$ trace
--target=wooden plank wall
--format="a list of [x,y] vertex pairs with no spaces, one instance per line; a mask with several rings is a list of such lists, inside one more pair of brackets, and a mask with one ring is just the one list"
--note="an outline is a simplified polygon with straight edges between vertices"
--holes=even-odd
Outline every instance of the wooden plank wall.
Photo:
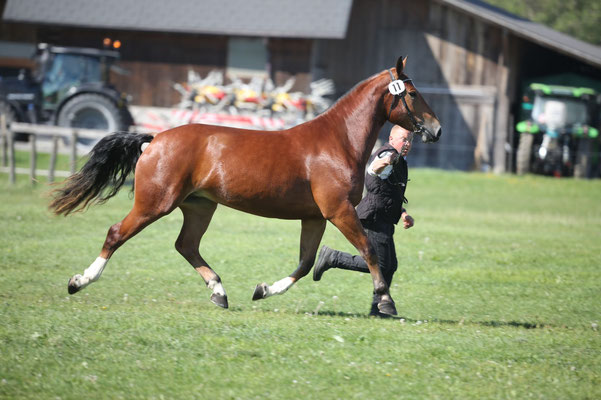
[[187,81],[188,70],[193,69],[204,76],[213,69],[225,69],[227,53],[227,37],[223,36],[156,32],[147,32],[116,30],[106,30],[39,26],[35,28],[37,41],[69,46],[100,48],[105,37],[121,41],[122,45],[119,50],[121,57],[118,65],[129,72],[128,76],[111,73],[111,78],[116,88],[132,96],[132,104],[138,105],[167,107],[178,103],[181,98],[180,94],[172,88],[173,83]]
[[188,71],[192,70],[204,77],[212,70],[225,70],[227,53],[227,36],[218,36],[148,33],[143,34],[122,32],[119,36],[124,44],[121,50],[122,59],[119,65],[131,73],[126,76],[112,75],[116,87],[132,96],[132,104],[136,105],[169,107],[181,102],[181,95],[173,88],[173,84],[187,82]]
[[[190,68],[204,77],[212,70],[225,71],[227,63],[228,36],[194,34],[85,29],[74,28],[38,27],[37,32],[37,41],[65,45],[98,48],[105,37],[121,40],[122,44],[119,65],[130,73],[126,75],[112,74],[111,78],[118,89],[132,96],[132,105],[171,107],[181,100],[180,94],[173,89],[173,84],[185,82]],[[271,75],[277,85],[282,85],[291,77],[295,77],[296,81],[292,90],[308,91],[311,80],[311,56],[313,40],[304,39],[284,39],[272,38],[265,41],[270,53]]]
[[132,97],[131,104],[145,106],[172,107],[181,101],[181,95],[173,88],[173,84],[187,82],[188,71],[192,70],[204,77],[212,70],[225,70],[224,66],[209,66],[190,64],[179,64],[161,63],[137,61],[122,61],[118,64],[131,73],[125,76],[112,73],[111,80],[119,90],[129,94]]
[[290,91],[301,91],[307,93],[310,91],[311,76],[311,56],[313,41],[306,39],[291,39],[271,38],[267,40],[270,57],[271,76],[276,86],[284,85],[290,77],[295,77],[295,84]]
[[[124,54],[124,60],[120,62],[121,66],[132,73],[127,76],[113,75],[116,86],[133,96],[132,104],[140,105],[169,107],[179,102],[181,98],[180,94],[173,89],[173,84],[186,82],[188,71],[193,70],[204,77],[212,70],[225,71],[227,62],[227,37],[204,37],[195,41],[193,49],[191,45],[186,49],[180,40],[179,47],[180,51],[196,51],[213,54],[210,60],[198,60],[194,62],[174,62],[168,58],[161,61],[145,60],[143,54]],[[312,41],[300,39],[268,39],[267,44],[271,59],[271,75],[276,85],[283,85],[289,78],[294,77],[296,82],[291,91],[308,91],[311,80],[310,68],[311,50]]]
[[[508,135],[509,102],[513,93],[509,64],[515,61],[516,43],[499,29],[434,1],[388,0],[355,0],[346,40],[323,40],[315,42],[314,67],[317,74],[334,79],[340,95],[361,80],[386,68],[392,67],[400,54],[409,56],[406,71],[443,123],[443,137],[436,145],[424,145],[416,141],[409,163],[415,166],[427,166],[466,170],[492,168],[501,172],[505,167],[504,145]],[[381,137],[384,141],[390,126],[386,126]]]

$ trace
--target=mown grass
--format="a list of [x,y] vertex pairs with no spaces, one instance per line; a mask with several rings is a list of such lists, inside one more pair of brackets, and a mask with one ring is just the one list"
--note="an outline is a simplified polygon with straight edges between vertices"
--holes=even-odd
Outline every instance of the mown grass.
[[[228,292],[230,310],[221,310],[209,302],[210,291],[172,246],[183,220],[178,210],[147,228],[115,253],[100,281],[71,297],[66,293],[67,278],[84,270],[97,256],[108,229],[128,212],[132,203],[126,189],[107,204],[67,218],[52,217],[47,210],[46,185],[31,186],[21,180],[13,187],[0,182],[0,398],[125,398],[340,399],[355,398],[460,399],[505,398],[601,398],[601,340],[598,325],[601,318],[601,182],[503,176],[412,169],[407,196],[416,227],[396,234],[399,268],[391,291],[401,316],[397,319],[368,319],[372,288],[370,276],[346,271],[328,271],[319,283],[306,277],[284,295],[256,302],[250,300],[255,284],[265,281],[271,283],[293,272],[298,256],[300,222],[263,219],[220,207],[200,247],[204,256],[220,275]],[[353,249],[330,224],[322,242],[345,251]]]

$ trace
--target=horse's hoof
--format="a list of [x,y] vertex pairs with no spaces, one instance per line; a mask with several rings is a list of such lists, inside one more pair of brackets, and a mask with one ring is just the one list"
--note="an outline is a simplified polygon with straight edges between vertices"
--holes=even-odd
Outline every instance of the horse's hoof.
[[252,299],[253,301],[265,298],[267,296],[267,292],[268,286],[266,283],[261,283],[256,286]]
[[382,314],[391,315],[397,315],[397,312],[394,301],[390,300],[382,300],[378,305],[378,309]]
[[70,278],[68,282],[68,293],[71,295],[77,293],[81,288],[76,282],[76,277],[74,276],[75,277]]
[[218,306],[226,309],[229,307],[228,304],[227,296],[214,293],[215,294],[212,294],[210,299],[214,304]]

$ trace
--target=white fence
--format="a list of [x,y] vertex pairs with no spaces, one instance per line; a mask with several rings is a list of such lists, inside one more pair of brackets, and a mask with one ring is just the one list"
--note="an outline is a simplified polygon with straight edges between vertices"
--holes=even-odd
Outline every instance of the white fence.
[[[13,123],[8,127],[4,115],[0,115],[0,147],[1,157],[0,172],[8,173],[10,184],[16,183],[16,174],[28,174],[32,183],[37,183],[37,176],[47,175],[49,182],[53,182],[56,177],[67,177],[75,173],[77,157],[85,155],[89,150],[78,144],[78,139],[88,139],[97,140],[107,135],[108,132],[96,130],[18,123]],[[30,152],[29,158],[30,162],[29,168],[21,168],[16,166],[14,131],[28,136],[28,146],[24,147]],[[37,169],[37,154],[42,140],[44,144],[45,151],[50,153],[49,169]],[[63,152],[68,152],[70,159],[70,171],[56,170],[56,162],[59,149]]]

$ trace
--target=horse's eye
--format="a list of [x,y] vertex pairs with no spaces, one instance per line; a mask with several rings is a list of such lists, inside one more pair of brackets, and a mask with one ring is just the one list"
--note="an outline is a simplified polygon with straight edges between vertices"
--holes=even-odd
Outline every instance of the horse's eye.
[[413,98],[417,97],[417,92],[409,92],[409,95]]

